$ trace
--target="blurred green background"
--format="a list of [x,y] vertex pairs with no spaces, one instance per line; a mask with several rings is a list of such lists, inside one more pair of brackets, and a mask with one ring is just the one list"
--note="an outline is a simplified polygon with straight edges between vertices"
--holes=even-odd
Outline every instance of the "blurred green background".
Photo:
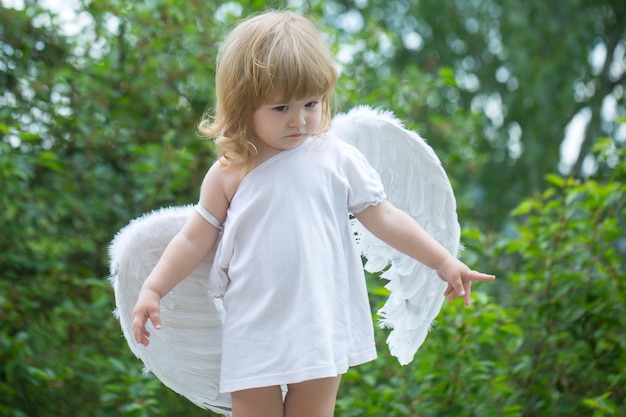
[[[112,313],[115,304],[109,283],[107,247],[116,232],[134,217],[162,206],[195,203],[201,179],[215,157],[213,145],[195,135],[195,124],[213,103],[215,53],[229,27],[252,12],[281,7],[303,12],[316,22],[333,49],[341,75],[337,95],[337,112],[362,104],[388,108],[427,139],[445,166],[456,193],[465,249],[461,257],[472,267],[498,274],[497,283],[477,285],[469,309],[456,302],[445,305],[437,323],[412,364],[401,368],[385,347],[385,331],[378,331],[379,360],[350,370],[343,380],[335,413],[340,416],[626,416],[626,150],[625,72],[626,68],[626,5],[624,1],[413,0],[300,1],[96,0],[0,0],[0,416],[211,416],[141,372],[142,365],[130,354]],[[382,281],[369,276],[373,312],[387,296]]]

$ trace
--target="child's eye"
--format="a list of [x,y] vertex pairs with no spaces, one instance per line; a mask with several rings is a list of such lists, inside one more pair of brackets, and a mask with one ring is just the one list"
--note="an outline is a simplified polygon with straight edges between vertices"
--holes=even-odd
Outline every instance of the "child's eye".
[[274,107],[273,106],[273,110],[280,112],[286,111],[288,107],[283,105]]
[[314,102],[310,102],[305,105],[308,108],[312,108],[319,104],[318,103],[317,101],[312,101]]

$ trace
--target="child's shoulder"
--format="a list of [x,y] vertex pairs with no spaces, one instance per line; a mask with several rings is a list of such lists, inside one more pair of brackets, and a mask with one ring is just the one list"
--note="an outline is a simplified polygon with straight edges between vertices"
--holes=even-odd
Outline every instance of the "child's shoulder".
[[214,190],[221,190],[228,201],[230,201],[243,177],[245,172],[245,164],[241,163],[234,163],[221,156],[211,167],[206,174],[203,184],[203,187],[208,187]]
[[345,140],[341,137],[331,132],[327,132],[320,138],[328,144],[329,144],[328,148],[341,157],[344,158],[352,159],[356,157],[361,159],[362,154],[356,147]]

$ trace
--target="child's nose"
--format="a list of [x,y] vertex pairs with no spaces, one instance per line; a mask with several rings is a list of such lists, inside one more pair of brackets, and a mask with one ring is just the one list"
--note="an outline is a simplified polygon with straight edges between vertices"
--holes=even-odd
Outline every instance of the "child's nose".
[[305,125],[306,125],[306,121],[304,113],[297,111],[291,119],[290,124],[291,127],[301,127]]

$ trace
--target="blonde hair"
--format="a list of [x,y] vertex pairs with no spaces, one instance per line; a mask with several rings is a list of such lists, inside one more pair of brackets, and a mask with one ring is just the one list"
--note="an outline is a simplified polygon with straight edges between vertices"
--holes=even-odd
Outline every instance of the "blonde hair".
[[330,101],[337,79],[337,75],[330,50],[311,21],[304,17],[290,11],[272,11],[249,18],[235,27],[225,40],[217,56],[216,79],[216,100],[215,117],[205,116],[198,126],[198,132],[204,137],[213,137],[221,156],[230,162],[249,163],[256,152],[254,133],[252,127],[252,114],[264,103],[278,98],[282,101],[318,96],[322,97],[322,118],[316,135],[327,130],[331,120]]

